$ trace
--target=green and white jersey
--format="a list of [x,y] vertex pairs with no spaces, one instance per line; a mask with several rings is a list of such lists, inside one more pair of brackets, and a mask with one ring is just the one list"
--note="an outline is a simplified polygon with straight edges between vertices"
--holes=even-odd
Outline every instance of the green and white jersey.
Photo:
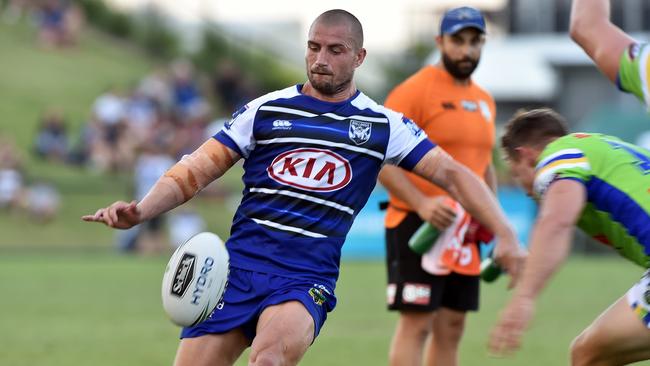
[[621,91],[632,93],[650,108],[650,86],[649,82],[650,66],[650,44],[633,43],[621,55],[617,80],[617,85]]
[[597,240],[613,247],[624,257],[646,268],[650,267],[650,152],[614,137],[601,134],[576,133],[559,138],[548,145],[539,157],[534,184],[534,192],[537,197],[542,199],[549,186],[558,180],[571,179],[584,184],[587,194],[587,202],[577,224],[585,232]]

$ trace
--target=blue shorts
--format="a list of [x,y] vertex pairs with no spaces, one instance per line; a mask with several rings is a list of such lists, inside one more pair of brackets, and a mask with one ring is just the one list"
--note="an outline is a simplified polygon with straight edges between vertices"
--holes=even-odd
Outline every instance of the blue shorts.
[[299,301],[304,305],[314,320],[314,339],[316,338],[326,319],[328,312],[333,310],[336,304],[336,298],[332,290],[312,281],[301,280],[230,267],[229,280],[224,296],[223,301],[219,303],[208,319],[193,327],[183,328],[180,338],[191,338],[209,334],[221,334],[240,327],[248,339],[252,341],[256,334],[256,328],[259,316],[266,307],[290,301]]

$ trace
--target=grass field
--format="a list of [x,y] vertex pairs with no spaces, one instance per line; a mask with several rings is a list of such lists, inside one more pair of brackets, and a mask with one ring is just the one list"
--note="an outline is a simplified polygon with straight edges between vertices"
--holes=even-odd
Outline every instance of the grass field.
[[[67,365],[159,365],[170,364],[176,349],[178,329],[165,318],[161,305],[159,287],[166,258],[143,258],[118,256],[107,254],[42,253],[38,254],[10,254],[0,256],[0,302],[2,306],[0,341],[0,365]],[[554,280],[553,285],[542,297],[533,327],[526,338],[524,348],[513,359],[496,359],[488,357],[485,346],[489,330],[506,296],[504,280],[483,287],[482,311],[471,315],[461,350],[461,365],[567,365],[569,343],[574,336],[630,286],[642,272],[619,258],[606,258],[574,258]],[[384,271],[382,263],[344,263],[337,292],[339,304],[329,318],[321,334],[301,364],[306,365],[382,365],[387,363],[387,350],[396,317],[384,309]]]

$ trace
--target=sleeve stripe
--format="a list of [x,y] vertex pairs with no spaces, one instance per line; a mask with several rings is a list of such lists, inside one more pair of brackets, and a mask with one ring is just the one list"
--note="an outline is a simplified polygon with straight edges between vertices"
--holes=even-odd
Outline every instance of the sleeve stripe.
[[231,137],[229,136],[222,130],[213,136],[213,138],[230,148],[238,153],[241,157],[246,157],[243,153],[241,149]]
[[589,171],[590,167],[589,163],[585,160],[581,162],[572,162],[560,161],[554,164],[547,166],[540,170],[535,174],[534,183],[534,190],[538,196],[542,196],[548,187],[548,185],[556,178],[556,174],[560,169],[580,168]]
[[538,170],[550,163],[551,163],[557,160],[566,159],[570,159],[584,157],[584,153],[578,149],[572,148],[570,149],[564,149],[552,154],[545,158],[536,165],[536,170]]
[[424,138],[398,163],[398,167],[399,166],[409,171],[413,169],[426,153],[437,146],[427,138]]
[[544,174],[547,171],[551,170],[555,170],[563,168],[568,168],[579,167],[587,170],[591,169],[586,159],[583,155],[583,157],[575,158],[561,159],[555,160],[538,169],[538,175]]
[[559,161],[570,160],[575,160],[584,159],[584,154],[580,153],[575,153],[573,154],[564,154],[547,161],[542,165],[538,165],[536,169],[541,169],[545,167],[553,164]]

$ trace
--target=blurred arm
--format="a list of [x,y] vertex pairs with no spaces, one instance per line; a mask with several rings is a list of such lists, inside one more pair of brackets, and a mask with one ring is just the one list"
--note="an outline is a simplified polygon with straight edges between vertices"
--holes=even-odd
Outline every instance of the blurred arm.
[[455,210],[447,204],[444,196],[433,197],[429,197],[422,193],[408,178],[404,173],[401,168],[389,165],[385,165],[380,172],[379,180],[391,193],[404,202],[415,211],[422,220],[429,223],[440,230],[443,230],[452,224],[456,216]]
[[485,183],[469,169],[455,161],[445,152],[440,147],[436,147],[427,153],[414,168],[413,172],[441,187],[451,194],[467,211],[471,216],[475,218],[500,238],[516,241],[515,235],[493,194]]
[[490,163],[487,168],[484,175],[484,180],[485,182],[492,191],[492,192],[496,194],[498,188],[498,184],[495,167],[493,163]]
[[572,38],[588,55],[596,64],[599,69],[613,82],[616,82],[617,75],[619,68],[619,61],[623,52],[634,40],[628,35],[610,21],[610,4],[609,0],[573,0],[570,23],[570,34]]
[[558,269],[569,254],[571,243],[573,228],[586,202],[586,190],[582,183],[571,180],[561,180],[551,184],[544,196],[540,209],[540,213],[532,233],[530,243],[530,254],[526,261],[522,276],[513,296],[502,311],[499,319],[490,336],[489,347],[491,351],[497,355],[508,355],[520,347],[524,331],[528,328],[534,314],[535,300],[550,278]]
[[210,183],[224,174],[241,156],[215,139],[209,139],[190,155],[186,155],[162,176],[137,206],[140,213],[140,221],[147,220],[170,210],[189,200]]
[[404,202],[410,207],[417,211],[421,203],[428,199],[407,177],[401,168],[393,165],[385,165],[381,170],[378,177],[381,184],[394,195],[399,199]]
[[520,284],[517,288],[514,297],[519,297],[535,300],[552,275],[557,271],[569,254],[574,227],[586,203],[586,190],[583,184],[572,180],[564,179],[551,184],[543,198],[539,215],[532,232],[530,243],[530,252],[524,268]]

